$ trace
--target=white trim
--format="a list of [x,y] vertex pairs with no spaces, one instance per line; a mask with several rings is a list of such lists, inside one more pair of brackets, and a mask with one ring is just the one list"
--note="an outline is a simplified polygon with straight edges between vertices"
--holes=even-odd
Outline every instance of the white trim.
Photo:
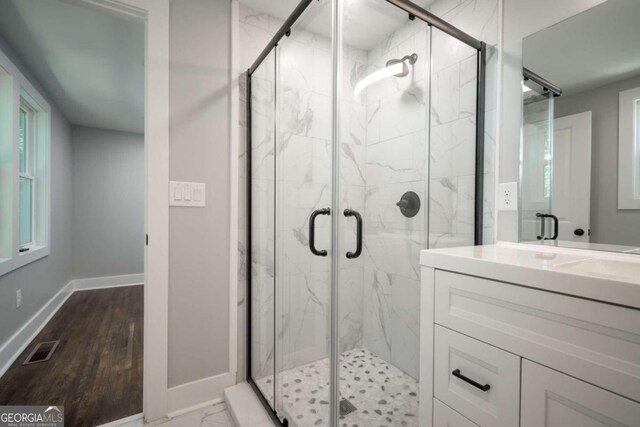
[[239,98],[240,94],[239,85],[240,74],[239,69],[239,4],[238,0],[231,0],[231,32],[230,101],[230,174],[229,178],[230,186],[230,202],[229,206],[230,220],[230,249],[229,275],[230,279],[229,298],[229,372],[235,375],[237,374],[238,324],[238,287],[239,281],[238,272],[239,206],[239,146],[240,142],[239,117]]
[[140,274],[135,274],[133,275],[112,276],[84,279],[79,279],[71,280],[63,287],[36,313],[15,333],[0,347],[0,378],[39,333],[71,295],[77,291],[137,285],[141,285],[145,275]]
[[70,282],[61,289],[37,312],[0,347],[0,377],[1,377],[48,322],[69,297],[73,292]]
[[145,232],[149,235],[150,245],[145,247],[144,347],[157,350],[145,352],[143,380],[143,411],[147,422],[166,417],[168,410],[168,267],[169,198],[168,194],[169,172],[169,0],[82,0],[88,3],[104,7],[112,11],[145,18],[146,26],[145,53]]
[[619,92],[619,124],[618,147],[618,209],[625,210],[631,210],[640,209],[640,181],[639,177],[640,173],[638,162],[640,155],[640,147],[635,145],[639,143],[640,137],[637,133],[640,126],[637,122],[638,111],[637,110],[638,106],[637,102],[640,98],[640,87]]
[[225,388],[235,384],[235,373],[231,373],[227,372],[222,374],[179,385],[168,390],[168,401],[169,417],[173,417],[179,414],[191,411],[196,407],[202,407],[214,403],[222,402],[221,395],[222,397]]
[[149,246],[145,246],[144,269],[145,274],[144,303],[144,348],[156,350],[145,352],[143,366],[143,411],[146,422],[166,418],[168,411],[168,344],[169,222],[169,18],[169,0],[74,0],[102,8],[105,12],[137,20],[144,20],[146,25],[145,52],[145,232],[149,237]]
[[497,19],[498,25],[498,42],[496,47],[498,52],[498,61],[496,73],[496,104],[495,125],[494,181],[493,232],[494,236],[493,243],[498,242],[499,228],[499,185],[502,181],[500,179],[500,165],[502,138],[502,121],[503,99],[503,80],[504,58],[504,0],[498,0],[498,15]]
[[[10,207],[2,211],[0,218],[0,229],[11,235],[10,242],[0,247],[2,259],[0,261],[0,276],[33,262],[50,254],[50,229],[51,213],[50,192],[51,170],[50,166],[51,108],[48,102],[4,52],[0,50],[1,95],[7,98],[6,104],[0,107],[4,120],[10,120],[11,126],[4,126],[10,130],[4,136],[6,140],[0,139],[1,145],[8,144],[0,148],[3,160],[0,164],[0,172],[8,183],[3,185],[0,203]],[[23,105],[23,99],[33,114],[31,118],[37,140],[32,141],[32,154],[30,174],[35,178],[32,189],[33,205],[38,208],[33,211],[32,229],[33,250],[20,254],[19,233],[19,152],[18,148],[19,132],[19,112]],[[37,147],[34,153],[33,146]]]
[[72,291],[97,289],[128,286],[141,285],[144,283],[144,273],[136,274],[113,276],[97,277],[91,278],[75,279],[69,282],[70,287],[71,286]]

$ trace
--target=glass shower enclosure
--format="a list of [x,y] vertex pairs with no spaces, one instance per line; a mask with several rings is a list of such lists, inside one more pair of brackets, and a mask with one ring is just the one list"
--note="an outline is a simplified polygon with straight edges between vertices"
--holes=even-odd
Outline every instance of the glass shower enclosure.
[[419,336],[420,296],[419,253],[421,249],[482,244],[484,97],[485,45],[410,2],[402,0],[302,0],[247,72],[248,268],[249,287],[248,358],[249,381],[276,423],[293,426],[386,425],[419,425]]
[[561,95],[561,90],[541,77],[524,67],[522,86],[523,109],[522,124],[520,179],[519,236],[519,240],[523,242],[532,242],[548,240],[552,236],[554,227],[546,224],[552,215],[554,116],[554,98]]

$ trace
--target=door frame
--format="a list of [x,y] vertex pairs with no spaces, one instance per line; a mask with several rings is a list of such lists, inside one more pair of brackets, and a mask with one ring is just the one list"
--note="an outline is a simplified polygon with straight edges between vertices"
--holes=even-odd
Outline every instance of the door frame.
[[152,349],[156,351],[145,351],[143,361],[143,414],[147,422],[166,417],[168,413],[168,338],[169,224],[169,60],[169,0],[73,0],[97,7],[108,13],[127,19],[145,22],[145,123],[144,127],[145,173],[145,190],[144,225],[147,238],[144,257],[144,349]]

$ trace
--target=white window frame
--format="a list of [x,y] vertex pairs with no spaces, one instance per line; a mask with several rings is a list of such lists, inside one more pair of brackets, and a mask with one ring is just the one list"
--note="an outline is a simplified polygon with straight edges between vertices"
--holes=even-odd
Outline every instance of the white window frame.
[[[5,206],[0,211],[0,276],[50,255],[50,126],[50,105],[18,68],[4,53],[0,50],[0,130],[0,186],[0,206]],[[33,179],[32,190],[32,242],[27,245],[20,245],[19,222],[19,186],[20,176]],[[29,167],[26,174],[20,172],[19,137],[21,109],[27,110],[30,116],[29,131],[30,135],[29,146]]]
[[640,91],[640,87],[619,92],[619,119],[618,152],[618,209],[623,210],[640,210]]
[[[24,243],[18,241],[19,251],[28,250],[32,250],[37,246],[37,242],[36,238],[37,234],[36,220],[38,211],[37,200],[37,181],[34,173],[35,167],[34,154],[37,150],[36,145],[37,136],[36,123],[36,117],[37,111],[23,98],[21,98],[19,108],[19,119],[23,110],[27,116],[26,141],[26,169],[23,173],[20,169],[20,164],[18,170],[18,182],[22,178],[27,179],[31,181],[31,234],[31,241]],[[18,221],[20,224],[20,217],[22,213],[19,208],[18,213]],[[18,235],[20,238],[20,229]]]

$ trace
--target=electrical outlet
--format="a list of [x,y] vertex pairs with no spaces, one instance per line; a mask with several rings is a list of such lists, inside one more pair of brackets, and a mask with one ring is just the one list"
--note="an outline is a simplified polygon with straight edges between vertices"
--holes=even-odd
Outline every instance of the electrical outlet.
[[17,291],[16,289],[16,308],[22,307],[21,306],[22,302],[22,298],[21,291],[19,288]]
[[499,211],[518,211],[518,205],[517,182],[511,182],[509,183],[501,183],[499,186]]

